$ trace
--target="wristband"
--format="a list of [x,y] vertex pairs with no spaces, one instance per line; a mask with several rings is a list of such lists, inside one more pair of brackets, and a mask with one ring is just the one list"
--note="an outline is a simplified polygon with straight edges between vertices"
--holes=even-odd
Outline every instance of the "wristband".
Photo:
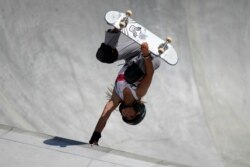
[[91,138],[89,142],[89,144],[93,144],[94,142],[98,143],[98,142],[101,137],[101,133],[100,133],[96,131],[94,131]]
[[146,55],[148,56],[143,56],[144,59],[148,59],[150,56],[150,54]]

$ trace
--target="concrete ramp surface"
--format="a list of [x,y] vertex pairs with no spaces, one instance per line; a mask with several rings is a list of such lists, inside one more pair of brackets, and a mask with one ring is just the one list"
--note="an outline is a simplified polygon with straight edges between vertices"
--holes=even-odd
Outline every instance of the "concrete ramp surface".
[[[188,1],[182,0],[81,0],[42,0],[0,0],[0,124],[39,133],[62,137],[67,139],[87,143],[92,133],[106,102],[105,92],[113,84],[122,61],[112,64],[103,64],[96,60],[95,55],[97,49],[104,40],[104,33],[109,27],[104,20],[104,14],[110,10],[125,11],[130,8],[134,13],[133,18],[157,35],[162,37],[171,36],[179,57],[179,63],[175,66],[170,66],[162,61],[160,68],[155,72],[153,82],[145,99],[147,108],[147,115],[144,121],[138,126],[129,126],[122,122],[119,112],[114,112],[104,130],[99,144],[104,147],[167,162],[171,164],[201,167],[245,167],[250,166],[250,105],[249,101],[250,88],[250,49],[248,40],[250,39],[250,2],[246,0],[224,0],[218,1],[192,0]],[[0,137],[0,150],[15,149],[13,145]],[[0,160],[6,166],[12,166],[10,162],[1,157],[13,156],[11,150],[6,152],[5,156],[0,156]],[[36,148],[32,154],[26,155],[36,163],[42,165],[43,161],[36,161]],[[70,166],[89,166],[81,160]],[[28,166],[23,160],[17,158],[14,162]],[[20,136],[16,135],[13,141],[19,141]],[[60,156],[59,160],[64,161],[68,157]],[[80,146],[75,149],[84,149]],[[165,166],[170,164],[159,164]]]
[[3,166],[13,167],[16,166],[22,167],[31,166],[41,167],[46,166],[57,166],[66,167],[70,166],[103,167],[124,167],[128,166],[133,167],[189,167],[189,166],[149,157],[134,154],[126,152],[103,147],[99,146],[90,146],[89,144],[82,142],[59,137],[50,136],[45,134],[32,132],[4,125],[0,125],[0,141],[1,153],[0,151],[1,160],[0,165]]

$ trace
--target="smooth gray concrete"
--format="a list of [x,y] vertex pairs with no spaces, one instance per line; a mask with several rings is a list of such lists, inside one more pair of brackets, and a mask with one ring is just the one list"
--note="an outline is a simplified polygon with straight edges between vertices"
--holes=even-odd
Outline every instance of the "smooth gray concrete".
[[88,144],[81,142],[58,137],[54,137],[49,135],[38,133],[28,131],[0,124],[0,146],[1,150],[0,155],[1,159],[0,164],[1,167],[14,167],[16,166],[21,167],[34,166],[38,167],[51,166],[59,166],[66,167],[70,166],[93,167],[161,167],[189,167],[185,165],[173,163],[162,160],[129,153],[117,150],[110,149],[99,146],[93,146],[93,147]]
[[148,111],[145,120],[138,126],[129,126],[123,123],[118,112],[113,113],[102,135],[100,145],[110,148],[148,157],[156,158],[174,163],[200,167],[245,167],[250,166],[250,105],[249,101],[250,69],[250,51],[248,41],[250,37],[250,2],[246,0],[213,0],[209,1],[201,0],[104,0],[56,0],[52,1],[46,0],[0,0],[0,123],[32,131],[88,142],[106,101],[105,94],[107,87],[111,87],[122,62],[118,62],[111,65],[101,63],[96,60],[95,53],[104,37],[104,32],[108,27],[103,18],[105,13],[110,10],[125,11],[130,8],[134,13],[133,18],[161,37],[171,36],[179,57],[179,63],[175,66],[170,66],[163,62],[155,74],[152,85],[145,99]]

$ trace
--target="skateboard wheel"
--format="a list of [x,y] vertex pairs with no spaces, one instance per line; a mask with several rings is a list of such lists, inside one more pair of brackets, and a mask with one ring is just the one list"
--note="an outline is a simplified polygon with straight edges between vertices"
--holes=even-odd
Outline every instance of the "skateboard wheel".
[[126,15],[129,17],[133,15],[131,14],[133,14],[131,10],[127,10],[126,13]]
[[159,55],[160,53],[161,55],[164,51],[164,48],[158,48]]
[[171,43],[172,42],[172,38],[171,37],[167,37],[166,40],[167,43]]

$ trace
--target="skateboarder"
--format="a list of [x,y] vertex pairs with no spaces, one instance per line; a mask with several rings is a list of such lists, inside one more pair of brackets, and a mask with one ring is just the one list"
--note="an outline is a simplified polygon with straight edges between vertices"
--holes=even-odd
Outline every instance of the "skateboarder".
[[98,142],[101,137],[101,133],[105,126],[108,119],[113,111],[119,106],[119,110],[121,114],[123,121],[131,125],[135,125],[141,122],[144,118],[146,113],[146,109],[145,104],[141,103],[141,98],[146,95],[148,89],[151,83],[154,72],[160,65],[160,59],[149,52],[147,43],[143,43],[141,46],[132,40],[128,39],[124,42],[120,42],[119,40],[121,32],[116,29],[108,30],[105,35],[105,42],[101,44],[101,45],[97,52],[96,56],[98,60],[104,63],[112,63],[116,61],[124,59],[125,63],[119,72],[117,77],[115,83],[112,94],[110,98],[106,104],[102,113],[98,121],[93,134],[89,142],[91,144],[98,145]]

